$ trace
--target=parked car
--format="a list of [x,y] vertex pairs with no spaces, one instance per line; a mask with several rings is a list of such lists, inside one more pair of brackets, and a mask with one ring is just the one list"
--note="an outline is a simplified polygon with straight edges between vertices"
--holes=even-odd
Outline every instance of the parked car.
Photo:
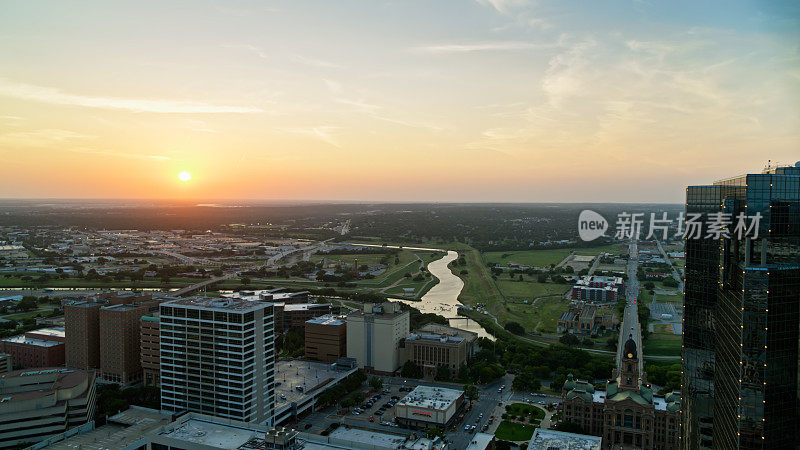
[[374,418],[375,417],[371,416],[370,415],[369,422],[374,422]]

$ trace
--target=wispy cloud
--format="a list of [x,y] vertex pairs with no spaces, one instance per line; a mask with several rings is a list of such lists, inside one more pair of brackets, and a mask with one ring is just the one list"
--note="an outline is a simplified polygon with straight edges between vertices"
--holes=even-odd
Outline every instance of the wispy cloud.
[[305,65],[320,68],[331,68],[331,69],[343,67],[339,64],[324,60],[316,58],[307,57],[299,54],[296,54],[292,56],[294,60]]
[[341,128],[336,126],[313,126],[311,127],[302,127],[285,129],[282,131],[309,136],[316,138],[328,144],[341,149],[341,146],[333,135]]
[[0,144],[11,146],[28,147],[46,147],[55,143],[60,143],[71,140],[92,139],[97,137],[62,129],[38,129],[40,130],[13,132],[0,135]]
[[492,7],[499,12],[505,14],[509,13],[512,10],[524,6],[528,5],[530,2],[527,0],[476,0],[479,4]]
[[461,53],[468,53],[494,51],[513,51],[554,48],[555,44],[549,43],[541,43],[525,41],[488,41],[490,42],[458,43],[419,46],[412,49],[417,52],[434,54]]
[[134,159],[159,160],[163,161],[172,159],[162,155],[153,155],[118,152],[102,150],[98,150],[85,148],[73,148],[68,150],[77,153],[90,154],[95,155],[116,157]]
[[122,110],[141,112],[190,114],[229,113],[259,113],[264,111],[260,108],[252,107],[221,105],[174,100],[146,99],[138,99],[114,97],[105,97],[89,96],[64,92],[56,88],[32,85],[0,79],[0,95],[24,100],[28,100],[51,104]]

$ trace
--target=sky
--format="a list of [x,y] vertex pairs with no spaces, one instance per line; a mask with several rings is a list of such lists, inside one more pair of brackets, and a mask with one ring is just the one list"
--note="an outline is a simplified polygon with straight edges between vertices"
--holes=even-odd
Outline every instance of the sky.
[[[800,158],[800,9],[792,2],[433,0],[412,1],[75,1],[4,0],[0,5],[0,198],[87,198],[491,202],[682,202],[686,186],[762,169],[769,161],[793,164]],[[177,174],[189,171],[192,180],[180,181]]]

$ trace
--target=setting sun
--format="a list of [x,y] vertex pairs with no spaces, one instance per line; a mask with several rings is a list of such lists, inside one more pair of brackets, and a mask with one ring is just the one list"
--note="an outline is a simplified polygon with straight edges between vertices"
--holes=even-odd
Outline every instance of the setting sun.
[[190,181],[192,178],[191,174],[190,173],[186,171],[183,171],[178,174],[179,181],[180,180],[186,182]]

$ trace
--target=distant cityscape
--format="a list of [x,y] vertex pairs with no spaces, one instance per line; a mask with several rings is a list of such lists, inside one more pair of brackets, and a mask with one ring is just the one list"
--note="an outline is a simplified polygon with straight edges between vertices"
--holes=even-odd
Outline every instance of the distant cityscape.
[[[428,236],[415,243],[377,227],[396,207],[307,219],[305,226],[255,223],[220,223],[207,229],[121,230],[13,224],[7,217],[0,227],[0,448],[240,449],[603,449],[794,448],[798,440],[798,348],[800,337],[800,167],[780,166],[687,189],[685,213],[763,214],[757,239],[737,236],[731,228],[718,239],[704,228],[699,239],[645,237],[649,232],[623,240],[607,236],[588,246],[565,230],[532,242],[484,242],[480,250],[468,239],[440,240]],[[531,218],[529,207],[511,206],[503,214]],[[565,205],[559,214],[575,218],[580,208]],[[533,228],[550,226],[549,219],[528,222]],[[482,214],[465,204],[459,214]]]

